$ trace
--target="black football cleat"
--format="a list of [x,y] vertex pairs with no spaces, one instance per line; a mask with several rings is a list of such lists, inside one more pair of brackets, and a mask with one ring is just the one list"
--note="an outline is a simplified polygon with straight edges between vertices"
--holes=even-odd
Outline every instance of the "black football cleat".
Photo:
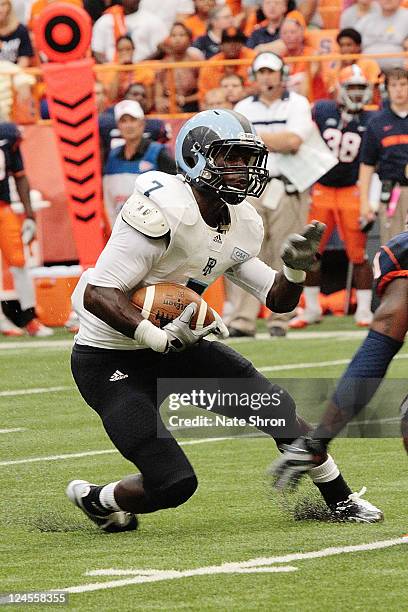
[[351,493],[346,500],[339,502],[333,506],[331,506],[331,510],[335,518],[341,522],[368,523],[374,523],[383,521],[384,516],[382,511],[366,500],[362,499],[362,497],[366,491],[366,487],[363,487],[359,493]]
[[103,514],[98,510],[94,513],[85,508],[82,498],[86,497],[95,485],[84,480],[73,480],[67,485],[66,493],[71,502],[86,514],[87,517],[92,521],[103,531],[110,533],[115,533],[136,530],[138,526],[138,520],[136,516],[129,512],[119,511]]

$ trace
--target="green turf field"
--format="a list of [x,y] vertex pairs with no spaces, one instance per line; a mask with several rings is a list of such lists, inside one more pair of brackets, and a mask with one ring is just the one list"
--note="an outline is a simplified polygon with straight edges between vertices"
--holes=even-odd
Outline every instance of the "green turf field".
[[[407,508],[408,463],[399,438],[338,439],[331,450],[355,491],[367,485],[367,498],[385,511],[385,523],[373,525],[353,525],[293,519],[295,513],[319,503],[312,485],[305,480],[299,493],[284,500],[271,493],[265,471],[277,453],[274,443],[264,437],[237,437],[224,440],[183,438],[184,447],[197,472],[200,486],[194,497],[182,507],[142,517],[138,532],[114,535],[102,534],[66,500],[64,492],[67,481],[78,477],[101,483],[118,479],[132,472],[132,466],[117,454],[104,433],[98,419],[82,401],[69,375],[69,335],[61,331],[52,340],[0,339],[0,468],[2,497],[0,531],[0,593],[68,589],[70,610],[201,610],[300,610],[316,612],[346,610],[407,610],[408,544],[398,539],[408,533]],[[293,332],[288,339],[236,341],[232,344],[271,377],[293,379],[337,378],[362,339],[346,332],[355,330],[349,319],[330,319],[306,333]],[[404,348],[390,370],[391,383],[376,406],[376,419],[393,421],[393,432],[397,431],[397,410],[406,376],[408,351]]]

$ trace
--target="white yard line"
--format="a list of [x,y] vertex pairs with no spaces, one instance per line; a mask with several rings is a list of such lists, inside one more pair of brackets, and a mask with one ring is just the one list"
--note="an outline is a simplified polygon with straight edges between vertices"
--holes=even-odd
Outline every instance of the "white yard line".
[[[285,339],[294,340],[321,339],[328,339],[333,338],[342,340],[355,339],[362,339],[367,335],[367,331],[363,330],[347,331],[307,331],[289,332]],[[65,349],[73,347],[73,339],[68,340],[56,340],[6,341],[0,342],[0,351],[5,351],[19,349],[23,350],[30,349]],[[232,338],[227,341],[232,343],[262,340],[272,340],[267,332],[257,334],[256,338]]]
[[0,342],[0,351],[5,350],[3,351],[18,349],[24,350],[25,349],[41,348],[46,349],[56,349],[69,348],[73,346],[73,339],[69,340],[47,340],[17,341],[10,341]]
[[71,390],[75,389],[73,385],[68,386],[64,386],[46,387],[33,388],[27,389],[21,389],[6,391],[0,391],[0,397],[8,397],[28,395],[35,394],[39,394],[57,392]]
[[[308,362],[293,364],[284,364],[273,366],[267,366],[256,368],[261,372],[272,372],[294,370],[300,369],[321,368],[329,366],[345,365],[350,363],[351,359],[340,359],[336,360],[332,360],[316,362]],[[408,353],[404,354],[396,355],[393,359],[393,361],[405,359],[408,359]]]
[[299,569],[295,566],[287,564],[292,562],[324,558],[331,556],[354,553],[375,551],[401,545],[408,544],[408,537],[405,536],[389,540],[375,541],[370,543],[339,547],[334,547],[302,553],[294,553],[266,558],[257,558],[241,562],[224,563],[220,565],[208,566],[178,571],[172,569],[168,570],[138,569],[129,570],[111,569],[93,570],[86,572],[86,576],[130,576],[132,577],[102,582],[90,583],[64,588],[55,589],[55,591],[64,591],[68,593],[80,593],[104,590],[131,585],[208,575],[225,574],[260,573],[292,572]]
[[26,428],[9,428],[7,429],[0,429],[0,434],[16,433],[17,432],[26,431]]
[[[103,450],[90,451],[77,453],[69,453],[49,456],[35,457],[14,460],[0,461],[0,467],[5,466],[22,464],[53,461],[62,460],[66,460],[91,456],[118,453],[117,449],[107,449]],[[210,443],[245,437],[253,437],[250,435],[246,435],[244,436],[233,436],[213,438],[208,438],[198,439],[181,442],[178,443],[182,446],[185,446]]]
[[[329,366],[344,365],[350,363],[351,359],[338,359],[340,360],[335,360],[315,362],[309,362],[289,364],[284,364],[272,366],[257,367],[258,371],[263,372],[273,372],[297,370],[300,369],[321,368]],[[45,387],[6,391],[0,391],[0,397],[8,397],[24,395],[37,394],[73,390],[76,388],[73,386],[57,386],[53,387]],[[395,356],[393,361],[398,360],[408,359],[408,353]]]

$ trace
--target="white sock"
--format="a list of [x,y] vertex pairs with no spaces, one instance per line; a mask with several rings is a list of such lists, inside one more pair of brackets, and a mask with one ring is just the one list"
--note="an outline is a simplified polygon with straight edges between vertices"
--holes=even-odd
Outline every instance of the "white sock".
[[356,289],[357,309],[359,311],[371,311],[372,292],[371,289],[361,289],[357,290]]
[[320,312],[321,310],[319,302],[320,286],[309,286],[304,287],[304,292],[306,305],[306,309],[311,311]]
[[21,268],[12,266],[10,270],[13,276],[14,283],[22,311],[35,307],[36,302],[35,297],[35,293],[33,281],[26,267]]
[[122,510],[118,505],[115,499],[114,494],[114,490],[119,481],[115,481],[117,482],[110,483],[102,488],[99,495],[99,499],[102,507],[113,512],[120,511]]
[[328,455],[328,459],[322,464],[316,467],[312,468],[308,471],[308,475],[310,476],[314,483],[323,483],[330,482],[339,476],[340,472],[338,468],[331,455]]

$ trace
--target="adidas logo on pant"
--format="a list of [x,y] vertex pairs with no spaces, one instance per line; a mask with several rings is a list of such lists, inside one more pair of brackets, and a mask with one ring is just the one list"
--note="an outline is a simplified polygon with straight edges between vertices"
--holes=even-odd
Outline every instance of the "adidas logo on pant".
[[125,374],[118,370],[116,370],[112,375],[109,380],[112,382],[128,378],[128,374]]

